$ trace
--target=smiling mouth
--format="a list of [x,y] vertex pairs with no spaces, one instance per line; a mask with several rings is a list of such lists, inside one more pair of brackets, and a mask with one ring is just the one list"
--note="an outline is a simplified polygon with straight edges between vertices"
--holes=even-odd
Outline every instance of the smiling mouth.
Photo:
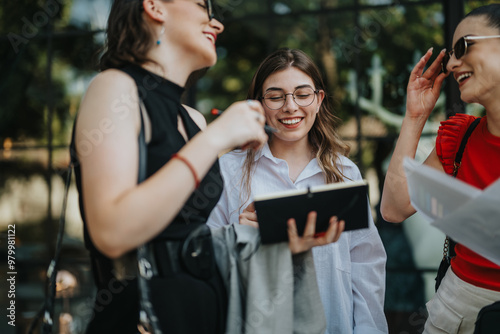
[[457,78],[457,82],[460,83],[466,79],[470,77],[471,77],[472,73],[473,72],[469,72],[462,74]]
[[215,36],[211,34],[206,33],[204,34],[215,46],[215,40],[216,42]]
[[286,125],[294,125],[298,123],[303,119],[301,118],[291,118],[287,119],[280,119],[279,122]]

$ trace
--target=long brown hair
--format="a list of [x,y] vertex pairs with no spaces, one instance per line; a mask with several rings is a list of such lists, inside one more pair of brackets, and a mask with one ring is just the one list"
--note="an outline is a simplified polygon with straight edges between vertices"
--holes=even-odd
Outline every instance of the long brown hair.
[[100,60],[99,66],[101,71],[110,68],[119,68],[129,63],[141,65],[152,60],[147,57],[147,53],[155,44],[153,30],[143,17],[144,8],[142,0],[114,0],[109,14],[106,32],[106,41],[104,47],[104,52]]
[[[262,97],[262,90],[265,80],[274,73],[294,67],[300,70],[309,76],[312,80],[316,89],[324,90],[325,96],[315,121],[308,135],[309,141],[319,162],[320,167],[324,173],[326,182],[331,183],[344,181],[345,177],[338,165],[338,159],[340,155],[348,156],[350,148],[347,144],[342,141],[336,131],[340,120],[333,112],[333,103],[323,80],[319,70],[310,57],[302,51],[297,49],[293,49],[284,48],[276,51],[271,54],[261,63],[252,80],[248,93],[247,98],[252,99],[258,99]],[[255,151],[248,151],[244,165],[243,178],[242,183],[248,196],[250,193],[250,180],[255,164]]]

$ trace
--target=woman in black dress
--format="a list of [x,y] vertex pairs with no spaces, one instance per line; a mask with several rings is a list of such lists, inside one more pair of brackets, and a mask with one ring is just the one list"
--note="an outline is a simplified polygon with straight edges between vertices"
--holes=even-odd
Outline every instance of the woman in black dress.
[[[211,0],[115,0],[108,21],[106,48],[100,63],[101,71],[91,83],[80,107],[72,143],[72,155],[75,162],[86,245],[90,252],[97,293],[93,316],[88,328],[87,333],[138,333],[139,315],[137,278],[117,274],[116,260],[145,243],[154,260],[154,274],[149,284],[152,305],[163,331],[171,333],[224,333],[226,300],[224,287],[216,270],[209,276],[195,264],[185,265],[179,257],[185,239],[206,222],[208,215],[219,199],[222,187],[217,158],[220,152],[236,147],[252,149],[261,147],[268,139],[263,129],[265,119],[261,105],[251,101],[235,103],[207,127],[203,116],[195,110],[182,105],[180,101],[186,82],[193,71],[212,66],[216,63],[215,40],[225,27],[213,17]],[[292,225],[290,232],[292,250],[301,251],[338,239],[340,231],[333,225],[324,238],[298,237]],[[147,179],[137,185],[139,158],[138,137],[141,129],[143,123],[147,146]],[[214,260],[209,258],[198,264],[202,267]]]

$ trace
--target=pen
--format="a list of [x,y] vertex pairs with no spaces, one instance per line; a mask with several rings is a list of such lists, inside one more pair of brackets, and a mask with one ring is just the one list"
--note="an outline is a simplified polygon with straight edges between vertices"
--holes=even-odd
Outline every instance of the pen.
[[[267,135],[270,136],[271,136],[272,133],[275,133],[279,131],[277,129],[270,126],[266,124],[264,125],[264,129]],[[223,111],[219,109],[215,108],[211,109],[211,114],[215,116],[219,116]]]

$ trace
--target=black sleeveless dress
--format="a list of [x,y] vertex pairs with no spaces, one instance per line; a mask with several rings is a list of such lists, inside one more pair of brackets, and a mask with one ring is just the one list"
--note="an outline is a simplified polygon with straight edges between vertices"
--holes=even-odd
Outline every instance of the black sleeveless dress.
[[[172,223],[149,243],[152,247],[159,272],[149,281],[151,301],[164,333],[224,333],[227,304],[227,298],[224,286],[217,269],[211,277],[202,279],[195,277],[181,265],[172,267],[169,263],[177,263],[176,252],[166,250],[165,240],[182,242],[194,229],[205,223],[211,211],[215,206],[222,192],[222,181],[217,161],[201,182],[199,187],[190,197]],[[151,140],[147,147],[147,177],[151,176],[170,160],[171,155],[179,151],[187,143],[177,129],[177,118],[179,114],[190,139],[200,130],[180,103],[183,88],[136,65],[128,65],[120,70],[131,76],[137,84],[139,96],[143,101],[152,125]],[[138,333],[137,326],[139,322],[139,308],[137,282],[135,277],[119,281],[114,274],[112,261],[96,249],[88,233],[83,206],[83,200],[81,184],[81,173],[73,136],[71,147],[71,155],[74,163],[77,187],[80,195],[80,209],[84,225],[85,246],[89,249],[97,292],[92,318],[87,329],[87,333]]]

